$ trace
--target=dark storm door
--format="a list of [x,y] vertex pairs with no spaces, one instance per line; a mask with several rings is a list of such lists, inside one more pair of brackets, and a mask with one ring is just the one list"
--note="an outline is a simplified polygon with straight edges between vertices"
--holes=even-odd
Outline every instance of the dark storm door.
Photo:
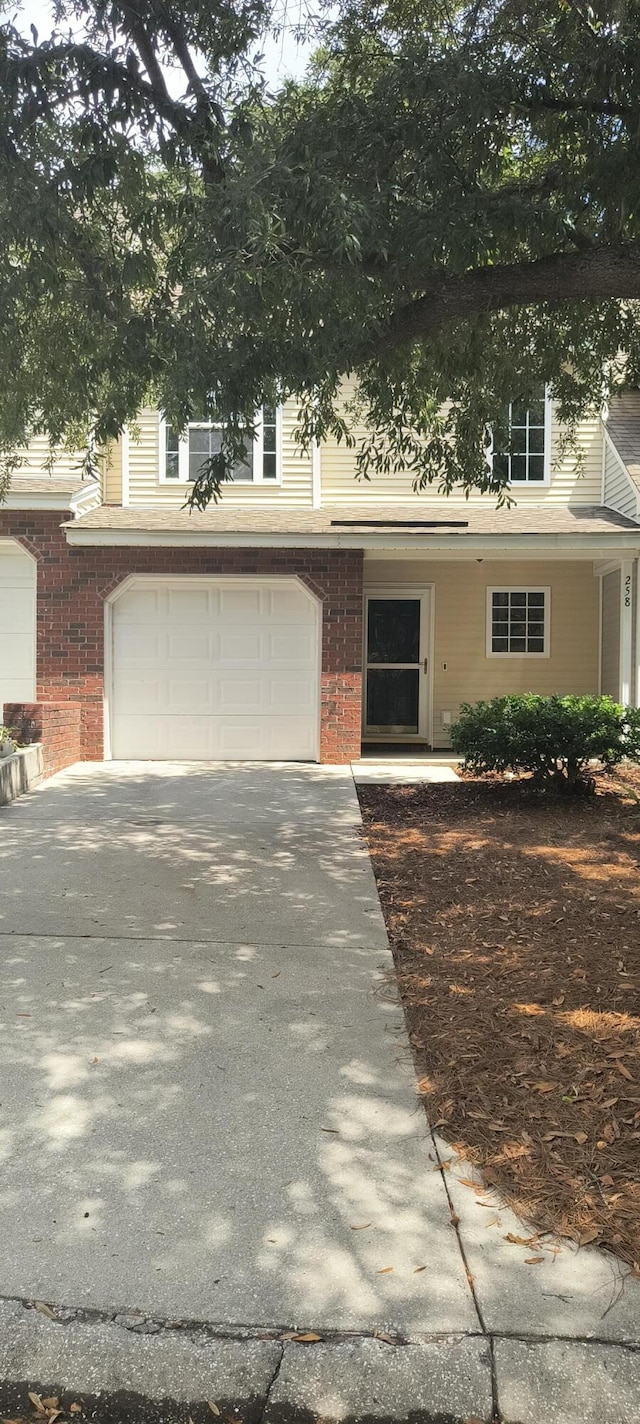
[[363,723],[364,736],[369,739],[410,740],[427,740],[429,720],[429,683],[430,591],[407,588],[396,592],[370,590],[365,597],[365,677]]

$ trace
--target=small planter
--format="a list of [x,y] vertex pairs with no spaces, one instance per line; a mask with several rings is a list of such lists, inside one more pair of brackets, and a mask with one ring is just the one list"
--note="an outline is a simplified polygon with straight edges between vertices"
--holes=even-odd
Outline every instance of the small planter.
[[10,739],[3,739],[0,743],[0,759],[14,754],[15,748],[15,744]]

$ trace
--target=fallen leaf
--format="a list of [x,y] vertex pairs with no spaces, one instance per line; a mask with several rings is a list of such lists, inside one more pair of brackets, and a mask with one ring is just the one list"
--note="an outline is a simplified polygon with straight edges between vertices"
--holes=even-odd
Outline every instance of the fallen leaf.
[[524,1264],[531,1265],[543,1263],[545,1258],[541,1256],[536,1257],[526,1258],[525,1257]]
[[326,1133],[338,1134],[338,1129],[331,1128],[327,1127],[321,1127],[320,1130]]
[[555,1082],[541,1081],[533,1084],[534,1089],[538,1092],[544,1094],[548,1093],[556,1089],[559,1085]]
[[616,1066],[619,1073],[627,1080],[633,1082],[634,1080],[632,1075],[628,1068],[624,1064],[617,1060]]
[[426,1265],[425,1267],[424,1265],[414,1269],[414,1273],[420,1273],[426,1270]]
[[586,1228],[580,1232],[579,1241],[578,1245],[582,1246],[594,1241],[600,1234],[600,1229],[594,1225]]
[[393,1345],[395,1342],[392,1337],[388,1334],[384,1332],[380,1331],[375,1331],[373,1337],[388,1344]]
[[393,1272],[394,1268],[392,1266],[388,1266],[377,1271],[378,1274],[387,1274]]
[[210,1410],[214,1415],[219,1417],[221,1414],[221,1412],[217,1405],[212,1401],[208,1401],[208,1406]]
[[47,1303],[40,1301],[34,1301],[33,1308],[40,1313],[46,1316],[50,1319],[55,1320],[56,1316],[54,1311]]
[[464,1177],[455,1179],[460,1183],[475,1190],[482,1189],[481,1184],[469,1178]]
[[535,1235],[525,1238],[510,1232],[505,1235],[504,1239],[511,1244],[517,1244],[523,1246],[530,1246],[537,1239]]
[[45,1413],[41,1397],[37,1394],[33,1392],[28,1392],[28,1398],[36,1410],[41,1413]]
[[351,1225],[350,1229],[353,1231],[359,1231],[370,1228],[373,1222],[368,1223]]
[[45,1409],[54,1410],[59,1410],[59,1397],[43,1397],[42,1404]]
[[97,1056],[96,1056],[91,1059],[91,1065],[94,1066],[98,1064],[100,1060]]
[[450,1221],[452,1226],[456,1227],[459,1223],[460,1218],[454,1211],[450,1211]]
[[588,1135],[585,1131],[580,1131],[573,1135],[576,1142],[580,1145],[584,1145],[588,1140]]
[[306,1332],[302,1333],[293,1333],[290,1338],[295,1341],[305,1343],[320,1342],[323,1338],[321,1335],[314,1332]]

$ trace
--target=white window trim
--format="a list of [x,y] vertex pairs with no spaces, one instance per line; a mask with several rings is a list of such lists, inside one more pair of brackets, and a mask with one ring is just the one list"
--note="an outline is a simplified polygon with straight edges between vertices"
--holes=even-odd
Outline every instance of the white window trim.
[[[263,425],[261,413],[256,414],[253,456],[254,480],[228,481],[228,487],[251,487],[258,485],[277,487],[282,484],[282,406],[277,406],[276,411],[276,479],[263,478]],[[166,420],[160,414],[159,419],[159,481],[179,490],[188,490],[194,483],[188,479],[188,462],[189,456],[188,433],[179,439],[179,478],[175,479],[167,475],[166,462]],[[189,427],[208,428],[216,422],[205,422],[191,421]]]
[[[544,477],[542,481],[530,480],[509,480],[509,488],[534,490],[548,488],[551,482],[552,464],[551,452],[552,416],[553,403],[549,387],[545,385],[544,442]],[[493,469],[494,448],[492,443],[488,453],[489,463]]]
[[[549,659],[550,655],[551,603],[551,586],[544,586],[516,585],[512,584],[508,586],[487,586],[486,593],[486,658],[515,660],[513,659],[540,660]],[[544,649],[543,653],[519,652],[494,652],[492,646],[492,619],[493,605],[492,601],[494,593],[541,593],[545,595],[544,612]]]

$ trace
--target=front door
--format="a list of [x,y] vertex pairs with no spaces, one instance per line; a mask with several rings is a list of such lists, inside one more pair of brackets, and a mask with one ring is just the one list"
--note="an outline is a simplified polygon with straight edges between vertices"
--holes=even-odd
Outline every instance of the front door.
[[406,589],[396,591],[372,590],[365,595],[365,673],[363,735],[366,740],[427,740],[429,721],[429,681],[430,591]]

